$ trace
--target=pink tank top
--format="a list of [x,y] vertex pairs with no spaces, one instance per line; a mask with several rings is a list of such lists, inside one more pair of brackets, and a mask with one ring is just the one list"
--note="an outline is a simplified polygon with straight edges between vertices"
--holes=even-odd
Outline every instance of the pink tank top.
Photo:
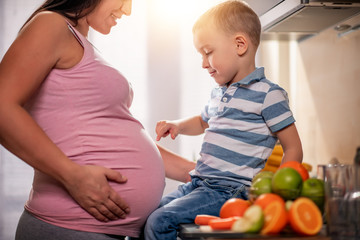
[[75,29],[69,26],[84,48],[84,54],[82,60],[75,66],[69,69],[54,69],[49,74],[38,91],[27,104],[28,111],[51,139],[70,159],[79,164],[101,165],[118,171],[129,179],[126,184],[119,184],[110,182],[110,184],[130,206],[131,212],[126,218],[106,223],[98,221],[84,210],[72,199],[63,186],[50,177],[38,171],[35,171],[33,187],[25,208],[39,218],[54,225],[77,230],[137,237],[147,217],[159,204],[165,184],[164,167],[160,154],[156,146],[139,121],[132,116],[129,110],[132,101],[133,91],[127,80],[115,69],[105,62],[98,54],[88,40]]

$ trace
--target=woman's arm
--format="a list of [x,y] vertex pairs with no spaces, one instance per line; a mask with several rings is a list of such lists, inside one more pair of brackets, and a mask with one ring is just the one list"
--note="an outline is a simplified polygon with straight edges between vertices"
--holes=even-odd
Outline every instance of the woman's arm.
[[39,87],[51,69],[65,67],[74,63],[74,58],[71,51],[72,45],[75,41],[68,29],[64,18],[54,13],[44,13],[36,16],[23,28],[5,55],[0,65],[0,143],[14,154],[34,168],[54,178],[63,184],[70,194],[82,207],[99,220],[106,221],[124,216],[127,211],[128,207],[108,184],[108,180],[120,182],[127,181],[119,173],[102,167],[77,165],[65,156],[61,150],[53,143],[22,106]]
[[167,177],[171,179],[183,182],[187,182],[190,181],[190,177],[189,172],[195,168],[196,163],[188,160],[164,148],[159,145],[157,145],[158,149],[159,149],[164,162],[166,177]]
[[282,163],[289,161],[297,161],[301,163],[303,158],[302,146],[300,138],[298,134],[297,129],[294,123],[276,133],[279,140],[282,146],[284,153],[283,160],[282,158]]

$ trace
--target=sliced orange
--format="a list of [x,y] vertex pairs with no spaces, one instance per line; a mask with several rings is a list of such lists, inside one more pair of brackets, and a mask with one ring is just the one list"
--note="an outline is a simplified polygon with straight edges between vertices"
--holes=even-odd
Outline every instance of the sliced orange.
[[287,211],[286,210],[284,201],[275,201],[270,203],[266,206],[264,210],[265,222],[263,227],[261,231],[262,234],[275,234],[281,232],[286,225],[288,221]]
[[320,232],[323,225],[322,217],[321,213],[319,209],[313,201],[308,198],[304,197],[300,197],[295,200],[291,206],[289,212],[289,220],[291,228],[296,232],[303,235],[315,235]]

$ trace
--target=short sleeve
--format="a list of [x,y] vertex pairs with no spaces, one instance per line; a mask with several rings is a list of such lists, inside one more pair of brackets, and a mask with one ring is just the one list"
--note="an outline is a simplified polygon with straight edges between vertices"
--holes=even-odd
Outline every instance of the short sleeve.
[[208,122],[210,118],[208,112],[209,105],[207,104],[206,104],[201,113],[202,120],[205,122]]
[[295,122],[293,115],[290,109],[288,96],[285,90],[278,86],[279,85],[275,85],[270,88],[264,100],[262,111],[262,115],[267,125],[272,132],[276,132],[290,125]]

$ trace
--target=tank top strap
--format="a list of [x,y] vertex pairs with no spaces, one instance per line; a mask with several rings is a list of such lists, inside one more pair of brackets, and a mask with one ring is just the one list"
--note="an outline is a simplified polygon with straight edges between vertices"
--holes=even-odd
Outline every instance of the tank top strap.
[[85,49],[89,47],[91,47],[97,51],[100,52],[92,43],[77,30],[67,21],[66,20],[69,30],[72,32],[74,36],[83,48]]
[[84,49],[84,44],[77,32],[71,24],[67,21],[66,20],[69,29],[80,44]]

